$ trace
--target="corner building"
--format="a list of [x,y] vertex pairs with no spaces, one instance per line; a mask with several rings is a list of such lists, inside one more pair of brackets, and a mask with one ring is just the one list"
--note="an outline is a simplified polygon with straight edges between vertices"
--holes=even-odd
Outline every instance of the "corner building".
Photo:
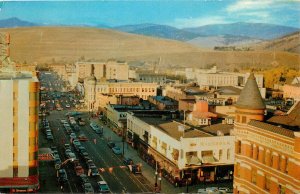
[[300,133],[264,122],[265,105],[261,97],[254,75],[251,74],[244,88],[236,105],[236,115],[234,128],[235,140],[235,153],[234,176],[234,194],[268,193],[285,194],[293,194],[300,193]]
[[0,131],[0,192],[34,192],[39,189],[38,168],[38,162],[37,158],[38,152],[38,122],[39,100],[39,82],[36,77],[32,77],[32,73],[16,72],[17,71],[0,72]]

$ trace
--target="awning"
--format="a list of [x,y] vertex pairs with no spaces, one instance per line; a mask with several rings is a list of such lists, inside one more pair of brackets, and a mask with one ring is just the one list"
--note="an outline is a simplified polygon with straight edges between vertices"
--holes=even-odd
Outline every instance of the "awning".
[[192,156],[187,156],[187,164],[190,165],[201,165],[201,161],[197,156],[191,155]]
[[207,155],[209,156],[203,156],[202,159],[202,163],[212,163],[216,162],[215,158],[211,155]]

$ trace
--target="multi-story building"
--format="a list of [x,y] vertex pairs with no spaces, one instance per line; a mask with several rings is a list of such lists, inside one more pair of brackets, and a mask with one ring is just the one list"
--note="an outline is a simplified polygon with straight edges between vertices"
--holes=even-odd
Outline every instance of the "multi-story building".
[[122,82],[117,82],[114,80],[107,81],[103,79],[99,80],[99,83],[94,75],[89,77],[84,80],[85,96],[85,101],[89,109],[95,111],[102,107],[102,103],[99,99],[103,98],[103,95],[128,96],[139,96],[137,97],[144,99],[142,100],[147,100],[149,96],[155,96],[156,94],[157,88],[157,84],[155,83],[130,82],[126,81]]
[[39,82],[37,78],[32,76],[31,72],[4,71],[0,72],[0,119],[1,117],[0,128],[2,131],[0,134],[0,145],[1,149],[0,154],[0,191],[9,192],[14,192],[21,191],[25,192],[36,191],[39,187],[38,164],[38,123],[39,101]]
[[138,72],[137,75],[136,80],[139,81],[147,83],[156,83],[160,85],[161,85],[165,84],[167,79],[165,74],[161,74],[145,72]]
[[76,74],[77,80],[84,79],[89,76],[92,69],[92,65],[94,68],[94,73],[95,77],[99,80],[102,78],[120,80],[128,80],[129,72],[129,68],[127,63],[122,61],[109,60],[106,62],[78,62],[75,64],[76,68]]
[[[224,86],[244,86],[249,76],[249,73],[243,74],[239,73],[223,72],[220,72],[216,73],[201,73],[197,74],[197,82],[201,89],[204,88],[208,88],[211,86],[215,87]],[[263,88],[263,75],[257,74],[256,75],[256,80],[259,87],[259,88]]]
[[283,87],[283,98],[287,99],[289,98],[293,99],[297,101],[300,101],[300,84],[295,84],[289,85],[285,84]]
[[150,103],[151,103],[159,110],[177,110],[178,108],[178,102],[168,97],[162,96],[150,96],[148,99]]
[[[192,128],[179,121],[172,120],[179,116],[175,111],[136,111],[127,114],[127,128],[128,138],[139,151],[140,156],[152,166],[158,166],[157,171],[161,174],[167,176],[169,181],[175,185],[188,183],[189,184],[196,184],[210,181],[214,181],[218,179],[232,179],[233,172],[234,150],[234,136],[232,136],[228,127],[219,126],[218,128],[207,128],[207,131],[204,131]],[[234,128],[232,124],[231,129]]]
[[235,154],[234,177],[234,193],[240,193],[244,194],[251,193],[300,193],[300,133],[286,128],[264,122],[265,105],[261,97],[254,75],[250,74],[247,83],[242,91],[236,106],[236,111],[234,128],[235,140]]

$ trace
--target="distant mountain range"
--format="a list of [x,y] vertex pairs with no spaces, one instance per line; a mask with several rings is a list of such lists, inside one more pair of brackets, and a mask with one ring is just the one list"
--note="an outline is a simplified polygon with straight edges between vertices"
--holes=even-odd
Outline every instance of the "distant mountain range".
[[112,29],[115,29],[121,31],[130,33],[143,35],[157,37],[161,38],[172,39],[181,41],[185,41],[193,39],[199,36],[197,33],[190,32],[173,27],[165,25],[149,24],[142,24],[138,25],[129,25],[119,26]]
[[241,36],[250,37],[258,39],[263,39],[267,40],[269,39],[273,39],[289,34],[300,30],[299,28],[290,27],[278,25],[271,24],[257,23],[253,23],[237,22],[239,23],[223,24],[207,25],[194,28],[188,28],[182,29],[189,32],[196,33],[203,36],[213,36],[226,35]]
[[11,17],[13,18],[3,19],[5,20],[0,20],[0,28],[6,28],[21,27],[25,27],[38,26],[38,24],[22,20],[19,19],[15,17]]
[[[238,22],[239,23],[225,24],[220,24],[208,25],[192,28],[179,29],[171,26],[145,23],[146,24],[128,25],[112,27],[102,24],[92,26],[87,24],[77,25],[83,27],[106,28],[129,33],[142,35],[182,41],[184,41],[202,48],[212,48],[216,46],[232,46],[254,44],[262,41],[275,39],[299,31],[300,29],[298,28],[284,26],[271,24]],[[44,24],[38,24],[18,19],[19,18],[8,18],[10,19],[0,20],[0,28],[22,27],[39,26],[47,26]],[[57,24],[57,26],[67,26],[65,25],[61,25]],[[68,26],[76,26],[71,24]]]
[[219,35],[217,36],[200,36],[194,39],[187,41],[187,42],[191,44],[199,47],[212,49],[217,46],[220,47],[235,46],[239,46],[243,45],[244,46],[261,42],[264,40],[249,37],[241,36],[223,35]]

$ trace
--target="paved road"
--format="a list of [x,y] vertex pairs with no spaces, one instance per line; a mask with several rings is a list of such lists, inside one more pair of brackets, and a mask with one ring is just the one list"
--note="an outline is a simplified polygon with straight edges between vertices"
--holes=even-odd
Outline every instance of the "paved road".
[[[107,182],[112,192],[116,192],[119,193],[125,190],[132,193],[141,192],[151,192],[153,189],[152,184],[140,175],[135,175],[129,172],[128,168],[119,168],[123,165],[121,156],[116,156],[108,146],[106,138],[102,137],[97,134],[86,124],[85,126],[81,126],[80,132],[75,132],[77,135],[82,134],[86,135],[89,140],[81,143],[87,150],[91,158],[94,162],[98,168],[104,168],[106,171],[101,173],[100,177],[90,179],[90,180],[96,190],[96,182],[103,179]],[[50,125],[52,129],[54,137],[54,142],[57,146],[62,160],[63,161],[67,159],[63,153],[64,149],[63,148],[64,143],[69,143],[70,138],[65,132],[62,125],[60,123],[60,119],[64,119],[65,111],[53,111],[49,117]],[[65,166],[67,171],[69,179],[69,183],[68,187],[65,191],[76,192],[83,192],[82,188],[78,186],[79,184],[79,180],[76,176],[72,167],[72,164],[68,163]],[[78,154],[77,156],[85,169],[87,172],[87,168],[83,161]],[[112,173],[108,172],[108,167],[114,167]],[[96,139],[96,144],[94,143],[93,139]],[[87,118],[87,113],[84,117]],[[120,147],[123,144],[119,143]]]

